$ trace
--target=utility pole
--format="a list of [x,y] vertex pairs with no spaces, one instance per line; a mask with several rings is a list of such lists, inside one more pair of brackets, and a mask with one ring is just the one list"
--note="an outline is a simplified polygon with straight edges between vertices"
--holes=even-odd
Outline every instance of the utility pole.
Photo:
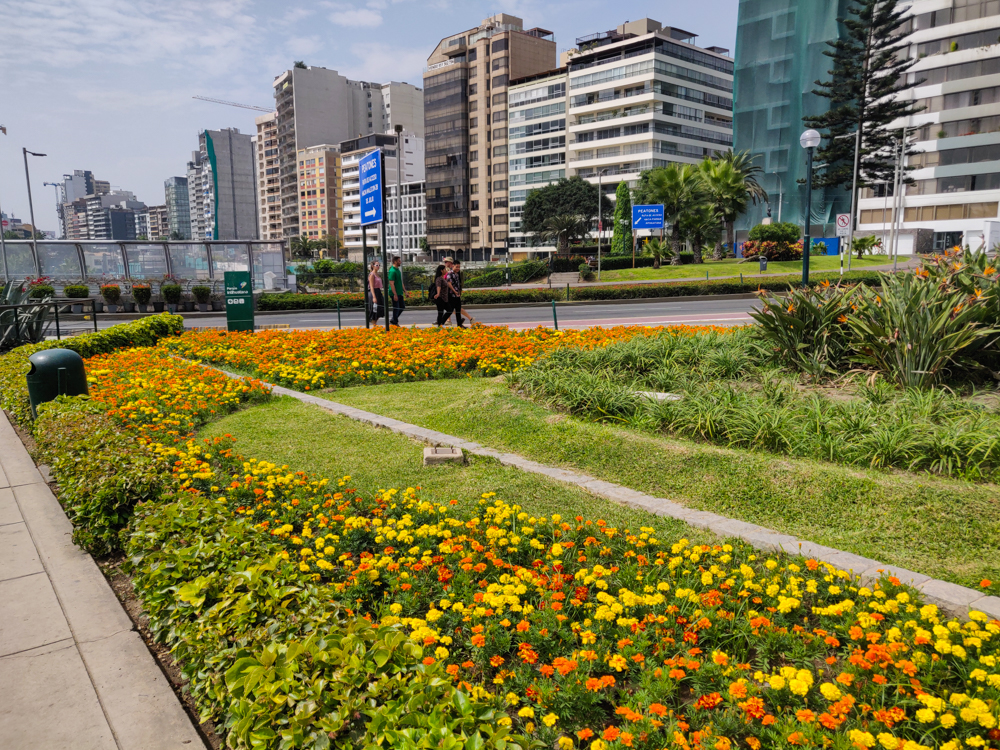
[[598,214],[597,237],[597,256],[598,266],[597,281],[600,282],[601,278],[601,243],[602,221],[602,177],[607,172],[607,168],[598,171]]
[[402,165],[401,154],[402,156],[403,138],[402,140],[403,127],[400,123],[395,125],[396,141],[397,195],[397,240],[401,264],[402,266],[403,234],[402,229],[403,225],[402,216],[402,200],[401,185]]

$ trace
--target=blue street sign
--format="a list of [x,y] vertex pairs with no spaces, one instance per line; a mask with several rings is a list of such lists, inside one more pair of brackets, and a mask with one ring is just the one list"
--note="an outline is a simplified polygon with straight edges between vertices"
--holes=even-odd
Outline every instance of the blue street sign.
[[361,226],[382,222],[383,218],[383,192],[381,161],[381,153],[378,149],[361,158],[359,162],[361,210]]
[[665,221],[664,218],[664,205],[633,205],[632,210],[632,225],[633,229],[663,229]]

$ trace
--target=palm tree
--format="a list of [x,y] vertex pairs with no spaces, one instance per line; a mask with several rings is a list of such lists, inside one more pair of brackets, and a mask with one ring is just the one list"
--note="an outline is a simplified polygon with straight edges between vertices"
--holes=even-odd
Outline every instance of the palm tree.
[[671,256],[671,252],[667,244],[656,237],[645,240],[643,247],[643,254],[648,253],[653,257],[653,268],[660,268],[663,259]]
[[566,252],[571,241],[575,239],[581,239],[589,235],[588,228],[588,222],[581,216],[574,214],[560,214],[548,218],[545,222],[542,237],[543,241],[556,241],[558,252]]
[[291,238],[290,243],[290,249],[293,257],[300,258],[312,258],[315,249],[323,246],[320,242],[312,240],[307,235],[300,235]]
[[719,217],[713,205],[709,204],[704,204],[695,210],[688,213],[682,220],[681,232],[691,242],[695,264],[700,264],[704,262],[702,250],[704,246],[716,243],[721,235]]
[[730,162],[735,170],[742,176],[751,202],[756,206],[759,202],[766,203],[768,199],[768,194],[759,183],[758,177],[764,174],[763,168],[755,164],[756,157],[747,150],[737,152],[733,151],[725,152],[719,159]]
[[[716,212],[725,227],[727,245],[730,250],[734,247],[735,237],[735,219],[748,208],[749,195],[743,176],[736,170],[731,161],[723,159],[715,160],[705,159],[700,166],[700,171]],[[721,244],[717,241],[712,258],[722,261],[723,255]]]
[[698,209],[708,198],[705,184],[697,166],[688,164],[670,163],[669,165],[651,170],[649,181],[649,193],[654,203],[664,204],[665,219],[671,224],[672,265],[680,265],[681,224],[685,215]]

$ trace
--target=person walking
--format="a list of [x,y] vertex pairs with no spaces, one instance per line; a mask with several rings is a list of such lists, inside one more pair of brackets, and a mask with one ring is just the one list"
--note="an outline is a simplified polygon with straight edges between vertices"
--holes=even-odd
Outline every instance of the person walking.
[[461,260],[454,260],[449,273],[449,279],[451,286],[452,294],[450,298],[450,313],[453,312],[456,319],[456,325],[461,328],[465,328],[464,321],[462,314],[462,301],[461,297],[462,293]]
[[380,264],[376,261],[372,262],[369,277],[369,286],[371,290],[372,298],[371,302],[372,306],[372,314],[371,321],[374,325],[384,313],[384,309],[383,286],[380,274]]
[[389,288],[388,292],[392,301],[392,317],[390,321],[391,325],[399,327],[399,317],[405,307],[405,286],[401,269],[401,256],[394,256],[391,263],[388,273]]
[[439,327],[443,326],[450,315],[450,305],[449,305],[451,286],[448,280],[447,267],[443,264],[438,266],[435,273],[433,299],[437,308],[438,314],[436,324]]

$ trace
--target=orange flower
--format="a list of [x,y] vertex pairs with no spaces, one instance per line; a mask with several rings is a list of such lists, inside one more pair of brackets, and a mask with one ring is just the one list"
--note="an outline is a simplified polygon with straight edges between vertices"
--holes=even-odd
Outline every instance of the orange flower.
[[621,733],[617,727],[613,726],[610,726],[605,729],[601,735],[603,739],[607,741],[612,742],[617,740]]
[[985,579],[985,578],[980,581],[979,585],[983,588],[987,588],[991,586],[993,582],[989,579]]
[[580,740],[585,741],[590,738],[594,735],[593,731],[588,728],[581,729],[575,733]]

